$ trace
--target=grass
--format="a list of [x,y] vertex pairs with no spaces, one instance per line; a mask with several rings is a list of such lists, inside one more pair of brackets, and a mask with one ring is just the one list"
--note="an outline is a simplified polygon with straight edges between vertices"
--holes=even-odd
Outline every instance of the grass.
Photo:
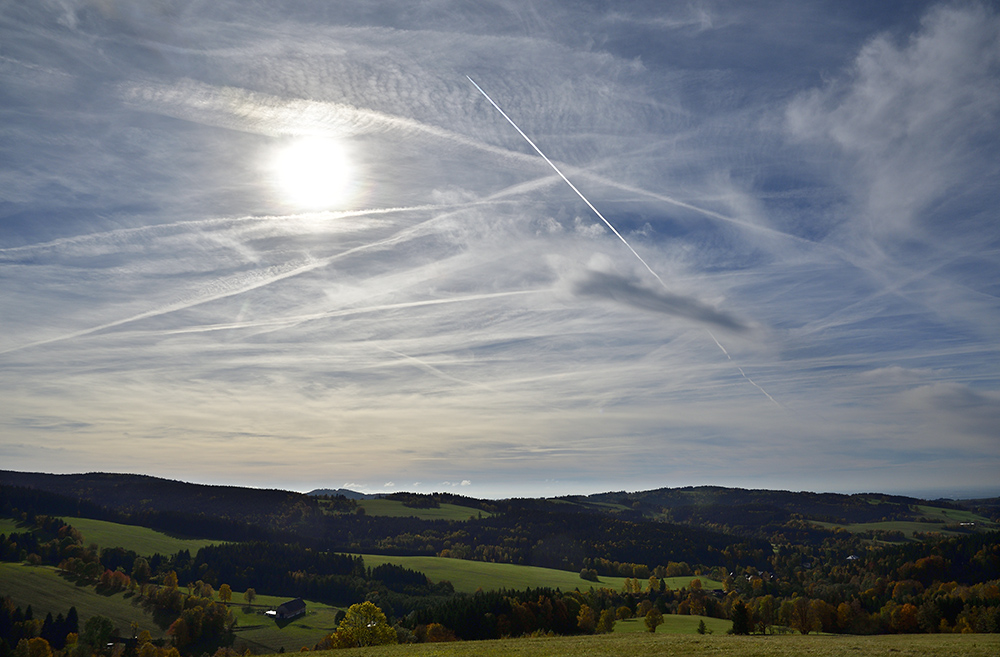
[[646,632],[573,637],[530,638],[477,642],[463,642],[389,646],[313,653],[314,657],[517,657],[657,657],[665,655],[673,657],[834,657],[846,655],[872,657],[938,657],[942,655],[962,655],[968,657],[994,657],[1000,653],[1000,635],[938,635],[848,636],[787,635],[777,636],[681,635],[658,632],[654,634]]
[[935,519],[943,521],[948,524],[966,522],[974,522],[978,526],[983,526],[992,527],[996,525],[985,517],[966,510],[945,509],[945,508],[922,505],[917,506],[919,515],[931,519]]
[[18,526],[18,522],[11,518],[4,518],[0,517],[0,533],[5,534],[18,533],[22,533],[27,530]]
[[125,591],[107,595],[97,592],[93,586],[80,585],[62,575],[53,567],[6,563],[0,563],[0,593],[11,598],[15,605],[25,608],[31,604],[35,618],[42,618],[50,611],[54,617],[60,613],[65,614],[73,605],[77,608],[81,628],[91,616],[100,615],[110,618],[120,631],[127,631],[132,621],[139,623],[140,629],[148,630],[154,638],[165,637],[165,630],[155,624],[151,615],[146,613],[141,607],[131,604],[135,597]]
[[[698,635],[694,632],[701,617],[667,615],[655,634],[646,632],[641,618],[618,622],[612,635],[393,646],[332,652],[321,657],[454,657],[475,656],[548,657],[562,656],[599,657],[651,657],[655,655],[735,657],[791,657],[801,655],[829,657],[840,655],[910,656],[965,655],[971,657],[994,657],[1000,653],[1000,635],[905,635],[868,637],[799,635],[736,637],[726,635],[730,621],[703,618],[713,635]],[[103,596],[90,586],[77,585],[50,567],[0,563],[0,588],[21,608],[32,605],[36,618],[50,611],[55,615],[76,606],[82,623],[97,613],[110,618],[119,629],[126,630],[133,620],[157,638],[165,634],[126,592]],[[231,608],[238,619],[237,645],[258,652],[294,651],[314,645],[335,627],[336,608],[307,600],[307,615],[281,625],[261,614],[287,598],[259,594],[252,608],[241,603],[243,592],[234,592]]]
[[101,548],[112,547],[120,547],[148,556],[157,553],[165,555],[175,554],[181,550],[189,550],[193,555],[199,549],[205,546],[219,543],[221,541],[174,536],[148,528],[85,518],[63,517],[64,521],[83,533],[84,545],[95,543]]
[[[592,587],[598,589],[603,587],[618,590],[623,589],[625,577],[600,577],[598,583],[581,579],[578,573],[540,567],[481,562],[430,556],[405,557],[364,554],[365,566],[373,567],[386,563],[395,564],[424,573],[434,582],[449,580],[457,591],[471,593],[480,588],[487,590],[509,589],[520,590],[543,587],[556,588],[566,591],[577,589],[585,591]],[[672,589],[688,587],[693,577],[664,578],[667,584]],[[705,589],[722,588],[722,582],[699,576]]]
[[899,531],[903,533],[907,540],[913,540],[912,535],[915,532],[923,533],[936,532],[946,536],[962,535],[964,533],[945,529],[945,524],[951,525],[963,522],[971,522],[976,523],[976,527],[982,529],[991,529],[997,526],[988,519],[970,511],[949,509],[927,505],[917,505],[916,516],[926,518],[933,522],[924,522],[916,520],[901,520],[878,522],[846,524],[812,521],[816,525],[827,528],[842,528],[852,533],[859,533],[874,530]]
[[489,517],[489,513],[473,508],[447,503],[442,503],[439,508],[414,508],[405,506],[401,501],[385,499],[358,500],[358,505],[365,509],[366,515],[396,517],[415,517],[426,520],[446,520],[465,521],[472,517],[482,516]]
[[[901,531],[906,540],[913,540],[913,532],[923,533],[932,532],[939,533],[944,536],[956,536],[963,535],[967,532],[947,530],[943,524],[914,521],[891,521],[849,524],[842,524],[814,521],[809,521],[813,524],[827,528],[842,528],[852,533],[860,533],[874,530]],[[982,527],[988,523],[976,525]],[[885,540],[880,538],[880,543]]]
[[303,647],[311,648],[336,628],[335,618],[338,608],[317,602],[306,600],[306,614],[290,621],[279,623],[269,617],[263,615],[264,611],[274,608],[290,598],[285,597],[258,595],[252,607],[239,602],[243,599],[243,592],[233,591],[233,602],[229,605],[238,622],[236,632],[236,647],[241,650],[247,646],[254,654],[263,651],[276,651],[283,648],[287,651],[298,651]]
[[[133,621],[138,623],[140,630],[148,630],[154,638],[166,637],[165,629],[155,623],[152,615],[133,602],[137,598],[128,592],[100,593],[93,586],[78,584],[52,567],[7,563],[0,562],[0,594],[11,597],[15,605],[24,609],[31,604],[35,618],[43,618],[49,611],[55,616],[61,613],[65,615],[71,606],[77,607],[81,628],[91,616],[100,615],[110,618],[119,632],[127,632]],[[262,613],[290,599],[286,597],[258,595],[252,607],[242,603],[244,592],[234,592],[230,607],[237,619],[237,639],[255,652],[275,652],[282,648],[288,651],[297,651],[304,646],[312,647],[336,627],[335,618],[338,608],[307,600],[307,614],[284,624],[277,623]]]
[[[664,623],[655,629],[657,634],[697,634],[697,629],[700,621],[704,621],[707,629],[714,634],[726,634],[731,628],[733,624],[730,620],[691,615],[678,615],[668,614],[663,616]],[[630,633],[648,632],[643,618],[628,619],[615,621],[614,633]]]

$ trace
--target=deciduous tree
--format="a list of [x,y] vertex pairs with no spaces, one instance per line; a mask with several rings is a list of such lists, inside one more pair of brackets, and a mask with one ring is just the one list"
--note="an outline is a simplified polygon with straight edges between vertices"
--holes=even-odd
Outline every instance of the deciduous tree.
[[592,633],[595,631],[597,624],[597,616],[593,609],[588,604],[583,604],[577,616],[577,625],[581,632],[588,634]]
[[370,601],[351,605],[333,636],[335,645],[342,647],[359,647],[392,644],[396,644],[396,633],[389,625],[385,615],[380,608]]
[[656,632],[656,628],[664,622],[663,615],[658,608],[654,607],[645,615],[645,625],[648,631],[652,633]]
[[99,615],[95,615],[88,619],[83,627],[82,641],[92,648],[99,650],[103,650],[114,631],[114,624],[112,620],[106,617]]
[[613,632],[616,620],[614,611],[610,609],[605,609],[600,614],[596,628],[596,632],[601,633],[609,633]]

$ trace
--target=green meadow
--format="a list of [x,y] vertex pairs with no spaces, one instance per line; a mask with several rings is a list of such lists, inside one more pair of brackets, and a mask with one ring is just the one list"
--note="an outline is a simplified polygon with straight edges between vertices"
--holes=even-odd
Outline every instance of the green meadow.
[[[92,616],[101,615],[110,618],[119,631],[126,632],[132,622],[138,623],[140,630],[148,630],[154,638],[166,637],[165,628],[157,625],[151,615],[135,602],[136,596],[128,592],[100,593],[91,585],[78,584],[52,567],[0,562],[0,595],[10,597],[16,606],[25,608],[30,604],[36,618],[43,618],[46,613],[64,614],[74,605],[78,610],[81,626]],[[236,636],[256,653],[277,651],[282,648],[288,651],[297,651],[304,646],[311,647],[336,628],[335,618],[338,608],[306,599],[307,614],[284,624],[264,615],[265,611],[287,601],[287,597],[258,595],[252,607],[244,604],[242,591],[233,591],[233,602],[229,605],[238,622]]]
[[290,598],[285,597],[258,595],[252,607],[242,603],[244,593],[234,591],[230,607],[238,622],[235,633],[237,647],[241,648],[241,643],[256,653],[264,651],[276,651],[282,648],[289,652],[298,651],[304,647],[310,648],[336,629],[335,617],[339,609],[329,605],[306,600],[306,614],[290,621],[280,623],[269,617],[264,615],[265,611],[273,608]]
[[907,540],[911,540],[914,532],[920,533],[935,532],[950,536],[959,535],[963,532],[945,529],[945,525],[952,525],[960,523],[975,523],[976,529],[995,529],[997,524],[982,516],[969,511],[948,509],[926,505],[917,505],[916,515],[927,520],[899,520],[863,523],[845,524],[815,521],[810,521],[816,525],[827,528],[842,528],[852,533],[858,533],[875,530],[892,531],[898,531],[903,533]]
[[395,517],[415,517],[426,520],[442,520],[465,521],[477,517],[489,517],[489,513],[473,508],[447,503],[440,504],[439,508],[416,508],[405,506],[402,501],[385,499],[358,500],[358,506],[364,509],[367,515]]
[[121,547],[143,555],[151,555],[157,553],[165,555],[174,554],[181,550],[188,550],[193,554],[202,547],[218,543],[219,541],[176,536],[148,528],[85,518],[63,517],[64,521],[80,531],[87,545],[95,543],[100,547]]
[[0,517],[0,533],[5,534],[15,533],[15,532],[19,533],[26,530],[19,527],[17,522],[13,519]]
[[[664,623],[656,628],[656,634],[696,634],[700,621],[704,621],[707,629],[713,634],[726,634],[731,628],[733,623],[729,620],[693,615],[679,615],[667,614],[663,616]],[[615,621],[614,633],[648,633],[643,617]]]
[[[490,563],[430,556],[406,557],[363,554],[365,565],[373,567],[386,563],[391,563],[424,573],[434,582],[449,580],[458,592],[474,592],[480,588],[487,590],[507,589],[522,590],[529,588],[546,587],[565,591],[607,588],[618,590],[623,589],[625,577],[600,577],[597,583],[580,578],[578,573],[539,567],[497,563]],[[673,589],[688,587],[695,576],[665,578],[666,585]],[[698,577],[705,589],[722,588],[722,582],[704,577]]]
[[944,509],[945,508],[923,505],[918,505],[917,508],[920,515],[929,519],[942,521],[949,524],[953,523],[972,522],[977,524],[977,526],[995,527],[997,523],[992,523],[989,519],[985,517],[966,510]]
[[935,657],[959,655],[966,657],[996,657],[1000,652],[1000,635],[904,635],[858,636],[803,635],[733,636],[718,633],[711,635],[682,635],[658,632],[653,634],[644,632],[568,637],[526,638],[477,642],[461,642],[373,647],[313,653],[317,657],[620,657],[663,657],[820,657],[862,656],[867,657]]
[[101,615],[110,618],[120,630],[127,630],[132,621],[139,623],[140,629],[148,630],[154,638],[165,637],[165,629],[157,626],[152,617],[139,606],[133,604],[134,595],[121,591],[109,594],[98,593],[93,586],[78,584],[53,567],[8,563],[0,563],[0,594],[11,598],[15,605],[25,608],[30,604],[36,618],[43,618],[49,611],[55,616],[60,613],[65,614],[73,605],[77,608],[81,626],[92,616]]

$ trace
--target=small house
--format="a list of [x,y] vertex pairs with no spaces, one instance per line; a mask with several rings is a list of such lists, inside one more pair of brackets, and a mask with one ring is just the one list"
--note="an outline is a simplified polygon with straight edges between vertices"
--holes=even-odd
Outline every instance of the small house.
[[279,605],[276,609],[265,612],[265,614],[279,620],[286,620],[298,617],[306,613],[306,606],[302,598],[298,598]]

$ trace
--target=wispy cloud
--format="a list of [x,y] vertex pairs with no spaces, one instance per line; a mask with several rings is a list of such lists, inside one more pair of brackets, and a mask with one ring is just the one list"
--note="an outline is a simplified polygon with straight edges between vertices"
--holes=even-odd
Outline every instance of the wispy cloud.
[[[449,487],[485,495],[554,493],[698,483],[838,489],[993,483],[1000,458],[996,436],[1000,254],[997,191],[999,18],[992,5],[912,3],[890,14],[863,3],[714,2],[709,4],[612,3],[605,8],[556,0],[537,10],[507,3],[369,2],[328,12],[321,1],[274,7],[225,1],[127,9],[116,3],[35,3],[0,9],[0,117],[5,153],[0,162],[0,447],[6,468],[144,471],[177,478],[310,489],[350,477],[361,490]],[[298,207],[281,191],[275,156],[296,139],[313,135],[341,140],[352,154],[357,190],[344,204],[318,212]],[[480,83],[641,256],[647,270],[465,79]],[[747,379],[781,401],[778,411]]]

